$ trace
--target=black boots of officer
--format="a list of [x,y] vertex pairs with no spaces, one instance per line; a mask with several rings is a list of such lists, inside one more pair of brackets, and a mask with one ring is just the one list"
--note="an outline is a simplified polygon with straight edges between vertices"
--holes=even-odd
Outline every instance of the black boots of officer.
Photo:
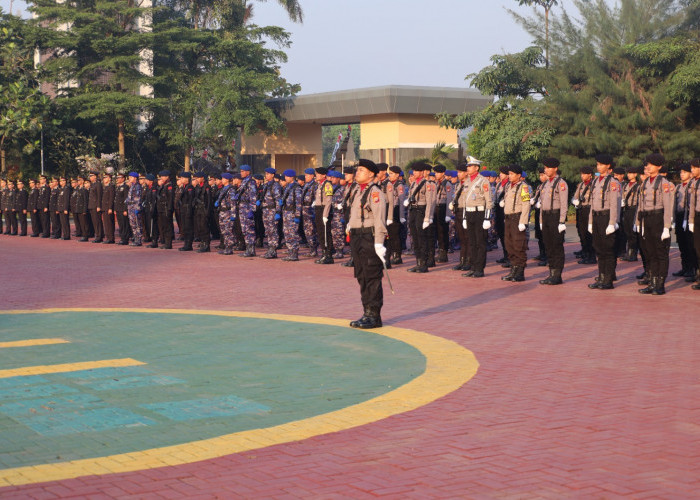
[[206,242],[202,242],[199,247],[196,251],[198,253],[205,253],[210,252],[210,244]]
[[524,267],[520,266],[512,266],[508,275],[502,277],[500,278],[504,281],[520,282],[525,281],[524,272]]
[[589,284],[587,288],[593,289],[597,289],[606,290],[614,288],[613,281],[613,276],[605,274],[600,274],[593,283]]
[[467,271],[471,270],[471,267],[468,263],[468,261],[466,257],[464,258],[460,258],[458,265],[452,267],[452,270],[461,271]]
[[620,258],[620,260],[628,262],[635,262],[638,260],[637,255],[637,250],[632,248],[629,248],[624,256]]
[[594,254],[590,253],[583,252],[582,255],[581,259],[577,261],[578,264],[587,265],[596,264],[597,260]]
[[428,272],[428,268],[427,261],[421,259],[417,259],[416,264],[417,265],[407,270],[408,272],[417,273],[426,273]]
[[334,262],[331,249],[327,247],[323,253],[322,257],[314,262],[317,264],[333,264]]
[[394,252],[391,258],[391,264],[396,265],[403,264],[402,257],[400,252]]
[[661,277],[653,276],[648,279],[649,283],[647,287],[638,290],[639,294],[665,295],[665,283],[666,277]]
[[367,329],[382,327],[382,321],[380,315],[380,309],[375,307],[369,306],[364,307],[364,315],[359,319],[351,322],[350,326],[354,328]]
[[448,262],[447,250],[441,249],[440,249],[436,258],[435,257],[435,262],[440,263],[444,263]]
[[351,252],[349,260],[342,264],[341,265],[341,266],[346,267],[354,267],[354,261]]
[[540,284],[545,285],[558,285],[563,283],[562,276],[561,278],[562,270],[560,269],[556,269],[550,268],[550,272],[548,277],[544,279],[539,281]]
[[254,244],[252,245],[246,245],[246,249],[244,253],[239,255],[242,257],[256,257],[255,246]]

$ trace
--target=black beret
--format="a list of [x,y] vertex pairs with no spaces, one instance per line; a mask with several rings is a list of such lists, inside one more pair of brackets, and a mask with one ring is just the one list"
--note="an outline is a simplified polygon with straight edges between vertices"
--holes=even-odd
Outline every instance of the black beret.
[[328,168],[324,167],[317,167],[315,170],[317,174],[326,175],[328,172]]
[[377,174],[379,171],[378,165],[373,162],[373,161],[366,159],[360,159],[358,162],[358,167],[362,166],[363,167],[364,167],[375,174]]
[[169,177],[171,174],[169,170],[163,170],[158,173],[158,176],[165,177]]
[[627,167],[625,171],[627,174],[631,174],[632,173],[637,174],[639,173],[639,169],[638,167],[630,166],[631,167]]
[[668,174],[669,170],[667,165],[662,165],[659,171],[659,172],[664,174]]
[[651,164],[657,166],[663,166],[665,162],[665,159],[662,153],[653,153],[648,155],[647,155],[645,159],[645,164]]
[[696,167],[696,168],[700,167],[700,158],[693,158],[690,162],[691,167]]
[[461,163],[456,166],[457,171],[467,172],[467,164],[465,163]]
[[508,166],[503,166],[499,167],[499,172],[503,174],[508,174]]
[[282,180],[282,176],[281,175],[276,173],[275,175],[274,173],[274,179],[279,181]]
[[146,174],[146,176],[145,176],[148,181],[153,181],[155,180],[155,176],[154,175],[149,173],[150,174]]
[[624,174],[626,173],[626,169],[623,167],[616,167],[613,169],[613,173],[616,174]]
[[521,166],[516,164],[512,164],[514,165],[510,165],[507,167],[509,172],[511,172],[522,175],[521,174],[523,173],[523,170]]
[[388,169],[388,164],[384,163],[378,163],[376,164],[379,171],[387,171]]
[[446,171],[446,167],[443,165],[436,165],[433,170],[437,173],[443,173]]
[[606,154],[602,153],[595,156],[595,158],[596,162],[602,164],[607,165],[611,165],[615,162],[613,158],[610,154]]
[[557,168],[561,165],[559,159],[551,157],[550,157],[543,159],[542,163],[545,167],[550,168]]
[[594,171],[593,167],[591,166],[582,166],[580,169],[580,173],[583,174],[587,174],[592,175]]
[[691,164],[688,162],[686,163],[681,164],[679,168],[681,172],[682,171],[691,172]]
[[305,175],[303,174],[296,176],[297,180],[300,180],[305,181]]
[[344,168],[343,174],[355,174],[355,167],[350,166]]
[[215,173],[210,175],[210,178],[218,179],[218,180],[222,179],[222,177],[220,173]]
[[179,173],[179,177],[186,178],[190,179],[192,176],[191,172],[186,171]]
[[254,174],[252,177],[257,180],[264,180],[264,176],[261,174]]
[[539,167],[538,166],[538,171],[540,174],[544,174],[545,165],[544,167],[544,165]]
[[392,173],[400,174],[402,171],[400,167],[396,166],[391,166],[390,168],[389,166],[389,171],[394,172]]

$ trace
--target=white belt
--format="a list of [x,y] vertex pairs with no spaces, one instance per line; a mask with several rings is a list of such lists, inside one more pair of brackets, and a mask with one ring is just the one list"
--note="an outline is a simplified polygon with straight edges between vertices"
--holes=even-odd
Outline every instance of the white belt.
[[469,212],[484,211],[485,207],[481,206],[477,207],[467,207],[466,206],[465,211]]

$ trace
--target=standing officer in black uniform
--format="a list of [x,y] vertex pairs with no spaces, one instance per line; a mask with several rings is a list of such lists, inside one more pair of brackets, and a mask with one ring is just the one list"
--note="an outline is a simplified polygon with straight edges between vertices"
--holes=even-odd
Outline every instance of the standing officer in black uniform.
[[59,186],[59,182],[57,178],[53,177],[51,178],[50,185],[49,211],[51,220],[51,239],[61,239],[61,226],[58,208],[58,198],[60,190]]
[[19,236],[27,236],[27,224],[28,202],[28,194],[24,187],[24,182],[21,180],[17,180],[17,195],[15,201],[15,208],[19,225]]
[[192,245],[194,237],[194,208],[195,190],[190,182],[191,176],[191,172],[181,172],[180,177],[182,192],[179,199],[180,224],[180,228],[184,241],[184,246],[179,249],[179,251],[193,251]]
[[638,234],[633,231],[637,210],[639,186],[640,184],[637,180],[637,174],[640,173],[638,167],[627,167],[626,171],[627,181],[623,187],[621,204],[622,208],[622,225],[626,238],[627,252],[620,260],[633,262],[638,260],[637,256],[638,250]]
[[40,224],[41,238],[50,238],[50,215],[49,211],[51,190],[45,175],[41,175],[39,182],[40,183],[37,205],[37,209],[41,223]]
[[410,268],[407,272],[428,273],[428,260],[430,253],[429,245],[433,243],[430,237],[430,227],[432,223],[436,202],[436,189],[434,183],[427,180],[427,172],[430,167],[423,163],[419,163],[413,166],[414,174],[414,180],[409,189],[408,198],[404,201],[404,205],[409,208],[409,225],[413,239],[413,245],[416,257],[416,266]]
[[467,167],[466,163],[462,163],[457,166],[457,176],[458,180],[455,188],[456,190],[452,200],[447,207],[448,211],[446,212],[448,216],[453,216],[456,235],[460,245],[460,252],[459,263],[451,269],[453,270],[462,271],[467,271],[471,270],[471,266],[469,262],[469,255],[468,234],[464,224],[465,216],[466,212],[460,202],[464,188],[464,181],[467,176]]
[[76,181],[75,198],[75,204],[74,221],[77,227],[80,226],[80,242],[85,242],[89,241],[89,216],[87,207],[88,199],[88,191],[84,184],[84,180],[82,177],[78,177]]
[[31,215],[32,227],[32,232],[31,237],[39,237],[41,232],[42,232],[40,219],[41,217],[38,210],[39,189],[37,181],[34,179],[29,179],[29,186],[30,190],[28,198],[28,205],[27,209],[29,214]]
[[122,173],[118,173],[116,179],[114,203],[114,210],[116,214],[116,218],[119,229],[120,241],[116,244],[121,245],[128,245],[131,234],[131,229],[128,216],[126,201],[129,191],[129,186],[126,182],[125,175]]
[[149,173],[145,177],[145,181],[143,188],[142,208],[144,215],[144,242],[149,242],[148,248],[158,248],[158,240],[159,236],[156,211],[157,187],[154,175]]
[[70,240],[70,201],[71,189],[67,182],[67,178],[62,176],[60,179],[60,184],[57,202],[57,209],[61,232],[64,240]]
[[173,217],[174,203],[174,192],[173,187],[170,181],[170,171],[164,170],[159,173],[157,197],[157,207],[156,211],[158,219],[159,234],[163,239],[164,244],[163,249],[172,249],[172,242],[174,235]]
[[568,186],[565,180],[561,178],[558,171],[560,162],[557,158],[545,158],[543,162],[544,170],[547,180],[542,184],[540,200],[541,207],[540,219],[535,221],[540,225],[550,273],[546,279],[540,280],[540,284],[547,285],[558,285],[563,283],[561,275],[563,270],[565,260],[564,241],[568,208]]
[[194,225],[195,236],[199,239],[200,243],[197,252],[200,253],[210,252],[211,233],[209,228],[210,212],[212,207],[211,192],[206,176],[203,172],[198,172],[194,175],[196,182],[193,207]]
[[98,172],[94,171],[89,173],[90,186],[88,196],[88,208],[90,215],[95,235],[94,243],[101,243],[103,240],[103,227],[101,217],[102,185],[98,177]]
[[358,164],[355,178],[358,185],[358,191],[352,203],[348,228],[350,235],[350,244],[354,262],[354,274],[359,283],[364,313],[360,319],[350,323],[350,327],[366,329],[381,327],[382,323],[380,312],[383,305],[383,294],[382,281],[386,252],[384,242],[387,236],[386,219],[386,200],[380,187],[373,182],[379,169],[371,160],[360,159]]
[[115,217],[114,213],[115,187],[112,182],[112,175],[109,173],[104,173],[102,181],[102,192],[101,201],[99,206],[101,215],[102,226],[104,234],[103,244],[115,244]]
[[449,221],[447,217],[447,200],[453,185],[447,179],[445,175],[446,169],[445,165],[436,165],[433,169],[435,173],[436,191],[437,189],[436,200],[436,208],[434,217],[435,235],[435,240],[433,243],[433,248],[437,243],[437,256],[434,262],[441,263],[448,262],[447,252],[449,244]]

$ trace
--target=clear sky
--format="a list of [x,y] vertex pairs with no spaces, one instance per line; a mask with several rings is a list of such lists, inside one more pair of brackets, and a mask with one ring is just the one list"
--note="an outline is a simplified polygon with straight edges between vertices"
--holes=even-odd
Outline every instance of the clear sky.
[[[285,27],[292,35],[292,47],[286,50],[290,61],[282,66],[282,74],[289,82],[302,84],[302,94],[387,85],[410,85],[456,87],[468,87],[465,76],[487,66],[492,54],[517,52],[530,45],[531,39],[504,9],[509,8],[525,14],[532,10],[528,7],[519,7],[517,0],[300,0],[304,13],[304,23],[291,23],[277,0],[252,1],[255,6],[253,22],[259,25],[275,25]],[[13,11],[26,7],[22,1],[15,0]],[[8,11],[10,0],[0,0],[3,10]],[[570,5],[571,1],[563,1],[564,6]]]

